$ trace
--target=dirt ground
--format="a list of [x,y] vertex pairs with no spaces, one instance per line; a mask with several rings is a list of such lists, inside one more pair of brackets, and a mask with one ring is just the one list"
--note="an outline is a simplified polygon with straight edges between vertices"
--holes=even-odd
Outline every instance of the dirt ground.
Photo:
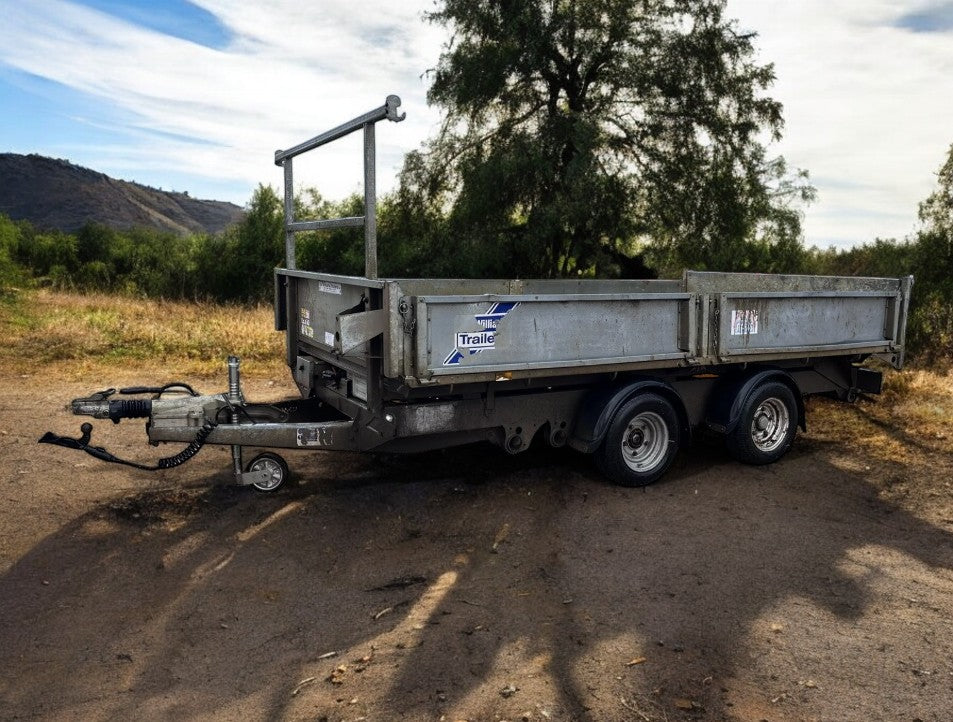
[[[68,720],[158,719],[391,720],[673,720],[953,720],[953,460],[950,453],[883,422],[865,424],[911,452],[902,464],[876,455],[829,423],[833,405],[812,402],[808,428],[782,462],[766,468],[741,467],[708,441],[687,449],[662,481],[646,490],[622,489],[605,482],[585,457],[539,447],[515,458],[485,446],[407,457],[317,453],[287,454],[297,478],[291,488],[271,496],[228,486],[228,451],[209,447],[183,468],[153,474],[105,464],[80,453],[34,443],[47,430],[76,436],[80,421],[63,410],[65,401],[105,386],[167,380],[128,368],[114,377],[61,380],[48,373],[0,376],[0,718]],[[175,451],[147,447],[140,421],[97,422],[93,440],[121,455],[147,461]],[[283,380],[246,382],[246,396],[255,401],[293,394]],[[223,391],[223,380],[184,379],[207,391]],[[863,401],[849,411],[863,421],[877,401]]]

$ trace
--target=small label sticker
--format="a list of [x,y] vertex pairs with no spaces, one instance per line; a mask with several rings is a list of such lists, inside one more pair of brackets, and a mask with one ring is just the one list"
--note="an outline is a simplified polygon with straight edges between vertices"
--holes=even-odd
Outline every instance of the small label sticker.
[[324,341],[325,345],[332,347],[334,346],[335,338],[335,334],[330,332],[325,331],[324,334]]
[[759,318],[757,310],[749,309],[741,309],[739,310],[732,310],[731,317],[731,324],[730,335],[752,335],[758,333]]
[[310,309],[303,307],[299,308],[300,334],[310,339],[314,339],[314,331],[311,325],[310,316]]
[[342,288],[341,284],[323,281],[319,281],[318,285],[318,289],[320,292],[337,295],[342,295]]
[[309,428],[305,427],[296,429],[297,445],[300,447],[312,447],[333,446],[333,433],[331,429],[327,428]]

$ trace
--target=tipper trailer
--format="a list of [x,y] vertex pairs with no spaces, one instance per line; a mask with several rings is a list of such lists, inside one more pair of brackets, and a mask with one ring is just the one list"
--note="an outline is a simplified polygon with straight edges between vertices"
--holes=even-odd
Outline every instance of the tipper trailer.
[[[274,157],[284,170],[286,264],[275,271],[275,327],[286,334],[286,358],[301,397],[269,405],[247,402],[242,393],[238,358],[230,357],[227,392],[202,396],[185,384],[123,389],[103,391],[71,402],[73,413],[104,419],[145,418],[149,442],[185,442],[184,450],[151,466],[119,459],[91,442],[92,425],[86,423],[78,440],[48,433],[40,441],[83,450],[100,459],[146,469],[170,468],[190,459],[205,444],[231,445],[236,482],[265,491],[277,490],[289,476],[286,461],[269,451],[244,464],[244,447],[294,449],[414,452],[486,440],[515,455],[527,449],[534,439],[592,454],[607,477],[622,485],[641,486],[657,481],[695,431],[705,428],[723,436],[731,454],[742,463],[767,464],[782,457],[805,422],[803,397],[818,393],[853,402],[860,392],[880,393],[881,373],[859,365],[873,355],[900,369],[912,278],[874,278],[687,272],[678,280],[499,280],[378,278],[375,209],[375,124],[382,120],[401,121],[399,97],[389,95],[384,105]],[[304,222],[294,219],[292,158],[357,130],[364,131],[365,216]],[[365,276],[342,276],[297,269],[295,259],[295,233],[349,226],[365,227]]]

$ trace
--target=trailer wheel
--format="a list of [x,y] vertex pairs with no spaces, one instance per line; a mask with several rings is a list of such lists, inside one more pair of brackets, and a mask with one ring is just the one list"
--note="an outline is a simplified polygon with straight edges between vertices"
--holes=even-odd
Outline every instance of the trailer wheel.
[[256,471],[267,470],[270,475],[268,481],[251,484],[258,491],[269,493],[277,491],[286,482],[290,475],[288,465],[282,457],[269,451],[257,456],[247,464],[246,471]]
[[597,463],[604,474],[612,481],[623,486],[638,487],[649,485],[659,479],[672,463],[679,445],[679,427],[677,413],[669,401],[656,394],[647,393],[635,397],[623,405],[613,418],[603,443],[596,452]]
[[737,460],[747,464],[762,465],[776,461],[788,451],[794,438],[798,421],[798,407],[792,390],[784,383],[772,381],[763,384],[754,390],[745,400],[741,408],[738,423],[726,438],[728,450]]

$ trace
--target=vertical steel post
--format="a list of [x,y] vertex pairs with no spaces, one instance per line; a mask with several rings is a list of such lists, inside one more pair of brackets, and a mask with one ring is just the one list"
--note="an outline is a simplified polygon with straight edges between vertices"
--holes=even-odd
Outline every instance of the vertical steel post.
[[[376,227],[376,152],[375,123],[369,123],[364,126],[364,223],[365,247],[365,277],[372,279],[378,278],[378,263]],[[380,411],[382,398],[382,376],[381,371],[383,350],[381,337],[377,336],[368,342],[367,375],[367,397],[366,402],[369,410],[375,414]],[[368,289],[369,310],[381,309],[381,291],[377,289]]]
[[[228,356],[228,375],[229,389],[227,397],[230,404],[237,406],[243,403],[240,381],[240,359],[235,356]],[[243,472],[242,449],[241,445],[232,445],[231,449],[234,473],[237,481],[240,481]],[[237,424],[240,420],[238,412],[233,410],[230,415],[230,423]]]
[[296,269],[295,233],[288,227],[294,220],[294,202],[292,158],[288,157],[282,161],[284,173],[284,198],[285,234],[286,268],[290,270]]
[[364,225],[365,247],[365,277],[373,279],[378,277],[376,225],[376,175],[375,152],[375,125],[372,121],[364,126]]

